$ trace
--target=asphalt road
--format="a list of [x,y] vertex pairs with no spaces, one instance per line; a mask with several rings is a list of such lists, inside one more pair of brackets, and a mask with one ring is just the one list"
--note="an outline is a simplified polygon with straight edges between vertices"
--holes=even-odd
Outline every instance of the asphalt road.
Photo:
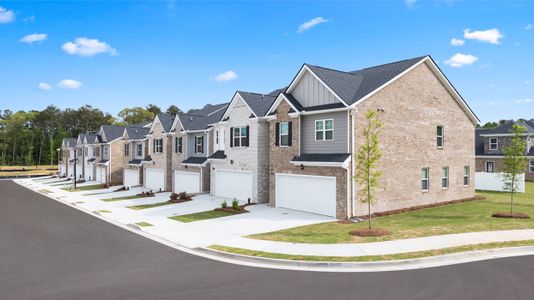
[[10,181],[0,181],[0,299],[271,299],[508,299],[534,299],[534,256],[502,259],[437,268],[409,271],[374,273],[319,273],[275,270],[246,267],[223,263],[183,253],[105,222],[22,187]]

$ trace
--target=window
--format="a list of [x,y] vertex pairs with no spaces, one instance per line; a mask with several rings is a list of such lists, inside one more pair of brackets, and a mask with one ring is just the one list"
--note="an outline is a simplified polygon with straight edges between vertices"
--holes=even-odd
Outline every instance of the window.
[[98,147],[94,148],[94,155],[98,157],[99,155],[100,157],[100,149],[101,148]]
[[234,127],[233,130],[233,147],[247,147],[248,145],[247,141],[248,133],[247,127]]
[[196,136],[195,139],[195,153],[203,153],[203,144],[204,137],[202,136]]
[[103,156],[107,158],[108,156],[108,148],[107,147],[103,147]]
[[534,159],[531,159],[529,162],[529,173],[534,173]]
[[125,144],[124,147],[124,154],[125,156],[129,156],[130,145],[129,144]]
[[498,138],[490,138],[489,143],[489,149],[492,150],[497,150],[498,148]]
[[442,170],[442,189],[447,189],[449,186],[449,167],[443,167]]
[[143,144],[139,143],[136,147],[137,147],[137,155],[138,157],[142,157],[143,155]]
[[429,189],[429,169],[428,167],[422,169],[421,180],[421,187],[422,191],[428,191]]
[[330,119],[326,120],[316,120],[315,123],[315,140],[318,141],[329,141],[333,140],[334,137],[333,132],[333,119]]
[[153,142],[153,152],[156,153],[163,153],[163,139],[154,139]]
[[444,140],[444,127],[442,126],[437,126],[437,147],[439,148],[443,148]]
[[175,140],[175,153],[182,153],[182,137],[176,137]]
[[495,172],[494,171],[494,162],[492,161],[486,161],[486,172],[491,173]]
[[463,182],[464,186],[469,186],[470,176],[470,167],[468,166],[464,166],[464,171]]
[[219,143],[219,130],[216,130],[215,136],[216,140],[216,142],[215,140],[217,146]]
[[280,126],[279,131],[279,142],[280,146],[289,146],[289,126],[288,122],[282,122],[278,125]]

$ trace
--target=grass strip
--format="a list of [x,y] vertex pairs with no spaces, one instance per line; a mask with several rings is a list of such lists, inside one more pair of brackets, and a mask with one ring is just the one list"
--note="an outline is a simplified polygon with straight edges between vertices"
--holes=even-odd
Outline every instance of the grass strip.
[[141,221],[143,222],[138,222],[134,224],[141,227],[148,227],[153,226],[153,225],[147,222]]
[[146,209],[163,206],[169,205],[174,203],[167,201],[163,202],[159,202],[150,204],[141,205],[129,206],[126,207],[135,210],[141,210]]
[[259,251],[216,245],[209,246],[208,248],[220,251],[237,254],[257,257],[277,259],[281,259],[299,261],[337,262],[367,262],[386,261],[410,259],[435,256],[479,250],[513,247],[528,246],[534,246],[534,240],[526,240],[524,241],[502,242],[478,244],[455,247],[434,250],[414,252],[396,254],[384,255],[354,256],[350,257],[330,256],[318,256],[292,255]]
[[174,216],[168,218],[170,219],[186,223],[203,220],[216,218],[223,217],[231,215],[233,215],[234,214],[229,212],[223,211],[219,211],[211,210],[213,211],[208,211],[190,214]]
[[131,195],[129,196],[120,197],[112,198],[105,198],[101,199],[101,201],[108,202],[120,201],[125,200],[129,200],[143,198],[149,198],[147,197],[136,195]]
[[111,211],[107,210],[98,210],[94,212],[103,213],[111,213]]
[[98,184],[94,185],[80,186],[75,189],[69,188],[62,189],[70,192],[87,191],[92,190],[103,189],[102,185],[101,184]]

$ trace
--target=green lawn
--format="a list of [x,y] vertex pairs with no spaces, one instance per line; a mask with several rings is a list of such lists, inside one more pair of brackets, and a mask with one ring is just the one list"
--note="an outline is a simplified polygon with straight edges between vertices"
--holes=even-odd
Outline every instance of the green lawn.
[[135,195],[131,195],[129,196],[120,197],[112,198],[107,198],[101,199],[102,201],[109,202],[120,201],[125,200],[129,200],[143,198],[149,198],[145,196]]
[[94,184],[96,185],[79,186],[78,185],[76,189],[70,188],[64,188],[64,190],[66,190],[70,192],[87,191],[92,190],[103,189],[102,184]]
[[95,212],[102,213],[111,213],[111,211],[107,210],[103,209],[105,210],[98,210]]
[[219,211],[213,210],[211,211],[206,211],[197,213],[182,215],[169,217],[169,219],[186,223],[191,222],[209,219],[223,217],[227,216],[232,215],[232,213],[224,211]]
[[168,201],[164,201],[166,202],[160,202],[149,204],[144,205],[128,206],[126,207],[135,210],[140,210],[145,209],[162,206],[173,204],[175,203]]
[[345,257],[335,256],[306,256],[282,254],[259,251],[215,245],[210,246],[209,248],[220,251],[244,255],[267,258],[291,260],[308,261],[346,262],[360,262],[397,260],[418,258],[464,252],[479,250],[500,248],[511,247],[534,246],[534,240],[526,240],[524,241],[519,241],[481,244],[470,245],[433,250],[398,254],[384,255],[360,256]]
[[343,224],[336,222],[331,222],[292,228],[284,230],[249,236],[253,238],[267,240],[301,243],[336,243],[369,242],[400,239],[425,236],[468,232],[534,228],[534,183],[526,182],[526,193],[522,194],[518,193],[515,198],[515,212],[522,212],[530,215],[532,219],[504,219],[492,218],[491,215],[496,212],[509,212],[509,193],[481,191],[476,194],[486,198],[482,200],[477,200],[408,212],[387,216],[373,218],[372,223],[375,228],[382,228],[388,230],[390,234],[383,237],[357,237],[347,234],[353,230],[367,227],[367,222],[352,224]]
[[147,222],[142,221],[142,222],[135,223],[135,225],[137,225],[141,227],[148,227],[153,226],[153,225]]

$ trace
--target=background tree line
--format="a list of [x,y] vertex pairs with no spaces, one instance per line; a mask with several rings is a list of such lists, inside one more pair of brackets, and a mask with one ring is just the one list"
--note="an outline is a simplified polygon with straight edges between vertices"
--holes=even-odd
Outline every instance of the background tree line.
[[[63,110],[51,105],[40,111],[35,110],[14,112],[8,109],[0,110],[0,165],[25,165],[58,164],[58,155],[56,149],[60,148],[63,138],[70,137],[77,137],[79,133],[97,132],[101,125],[126,125],[144,122],[153,120],[154,116],[162,111],[158,106],[151,104],[145,107],[126,108],[119,112],[117,119],[110,114],[88,105],[75,109],[68,108]],[[171,114],[183,113],[177,106],[171,105],[165,112]]]

